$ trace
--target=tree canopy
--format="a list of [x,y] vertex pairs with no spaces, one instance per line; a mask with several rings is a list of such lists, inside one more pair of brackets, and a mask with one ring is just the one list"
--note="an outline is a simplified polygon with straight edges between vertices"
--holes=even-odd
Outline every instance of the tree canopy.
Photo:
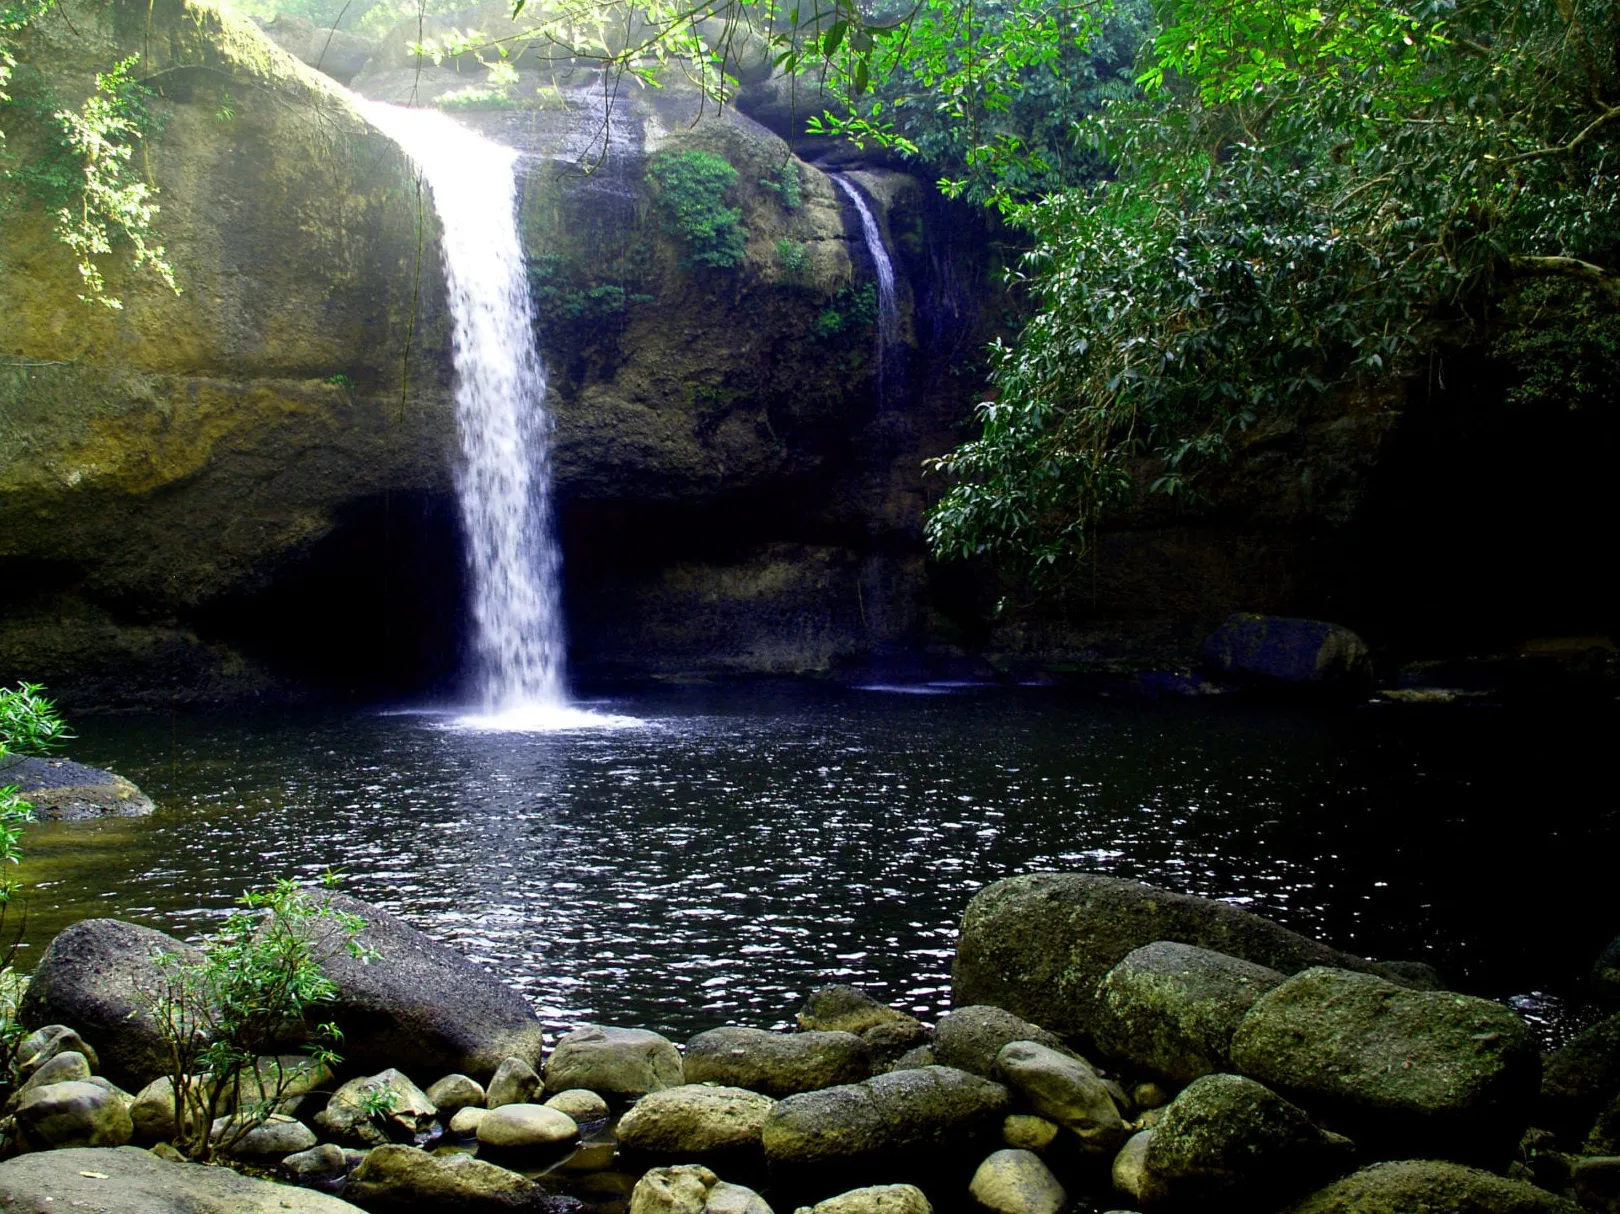
[[[1181,493],[1259,417],[1307,407],[1346,383],[1399,372],[1441,332],[1516,346],[1532,379],[1575,351],[1613,361],[1617,189],[1611,160],[1620,128],[1620,10],[1603,0],[1384,3],[1352,0],[1328,8],[1290,0],[1172,0],[1159,8],[1160,29],[1138,68],[1144,98],[1114,103],[1077,124],[1076,137],[1115,166],[1112,179],[1091,189],[1059,189],[1015,210],[1035,245],[1018,271],[1036,306],[1018,340],[994,351],[993,398],[978,406],[982,435],[934,463],[954,481],[928,523],[937,553],[987,556],[1039,580],[1059,576],[1083,554],[1098,518],[1138,489],[1146,460],[1150,488]],[[1560,338],[1546,332],[1548,310],[1560,317]]]

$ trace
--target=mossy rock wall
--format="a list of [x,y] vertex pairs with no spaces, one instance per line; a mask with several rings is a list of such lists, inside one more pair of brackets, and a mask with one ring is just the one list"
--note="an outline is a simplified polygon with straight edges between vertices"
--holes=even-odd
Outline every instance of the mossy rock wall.
[[[75,106],[93,89],[93,73],[136,51],[159,123],[139,154],[161,208],[155,223],[182,290],[177,296],[118,251],[103,260],[121,311],[84,304],[72,259],[37,204],[7,214],[0,301],[0,680],[41,679],[72,703],[170,702],[275,692],[317,675],[347,691],[412,688],[452,679],[460,661],[463,575],[453,497],[455,438],[445,293],[432,202],[393,143],[369,126],[340,88],[278,49],[253,25],[201,3],[69,0],[27,36],[18,77]],[[554,417],[554,467],[578,659],[614,673],[822,671],[919,636],[925,580],[920,554],[920,437],[877,413],[870,329],[816,340],[811,325],[848,288],[869,277],[858,229],[830,181],[762,127],[679,86],[621,97],[605,124],[596,80],[549,73],[543,104],[457,114],[523,151],[520,224],[530,263]],[[702,269],[661,222],[646,166],[659,153],[697,149],[722,157],[739,172],[729,198],[749,233],[741,265]],[[50,134],[13,111],[6,124],[16,151]],[[718,620],[750,621],[723,655],[705,652]],[[357,81],[383,82],[405,69],[383,54]]]

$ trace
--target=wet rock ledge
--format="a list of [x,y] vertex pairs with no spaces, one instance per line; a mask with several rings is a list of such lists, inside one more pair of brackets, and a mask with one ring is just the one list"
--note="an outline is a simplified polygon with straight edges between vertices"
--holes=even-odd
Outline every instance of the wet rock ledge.
[[1616,1214],[1620,1209],[1620,1015],[1590,1029],[1544,1061],[1519,1016],[1500,1004],[1450,991],[1427,966],[1377,963],[1336,951],[1230,906],[1087,873],[1015,877],[985,888],[967,908],[954,976],[956,1008],[931,1027],[849,986],[812,992],[790,1034],[723,1025],[678,1044],[644,1029],[582,1024],[545,1049],[539,1021],[515,991],[387,913],[340,895],[328,895],[361,920],[372,961],[329,963],[338,999],[321,1011],[346,1033],[340,1071],[298,1055],[263,1058],[213,1132],[228,1136],[273,1090],[275,1110],[228,1147],[235,1170],[184,1163],[172,1146],[177,1116],[162,1037],[140,992],[154,989],[156,952],[188,953],[183,942],[118,920],[86,920],[62,932],[45,952],[22,1001],[3,1122],[0,1210],[92,1208],[138,1214],[378,1211],[544,1211],[550,1214],[1056,1214],[1107,1211],[1285,1214]]

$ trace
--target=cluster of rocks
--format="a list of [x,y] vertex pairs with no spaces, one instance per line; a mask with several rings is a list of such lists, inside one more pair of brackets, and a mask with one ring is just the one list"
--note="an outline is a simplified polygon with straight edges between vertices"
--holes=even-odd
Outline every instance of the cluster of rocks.
[[[347,1078],[298,1058],[261,1059],[257,1095],[274,1091],[278,1111],[244,1132],[227,1112],[212,1129],[225,1154],[302,1188],[173,1163],[174,1101],[167,1078],[138,1070],[155,1064],[133,988],[153,943],[128,925],[96,920],[65,931],[46,953],[22,1006],[25,1023],[50,1015],[18,1048],[8,1127],[16,1157],[0,1164],[0,1208],[45,1209],[80,1199],[131,1211],[258,1210],[242,1186],[261,1185],[293,1210],[553,1210],[568,1202],[610,1214],[929,1214],[936,1208],[1014,1214],[1091,1210],[1532,1214],[1620,1213],[1620,1017],[1589,1030],[1543,1064],[1525,1024],[1505,1006],[1443,989],[1429,970],[1354,959],[1233,907],[1087,874],[1047,874],[1004,881],[981,892],[967,911],[955,977],[956,1008],[931,1027],[848,986],[812,993],[790,1033],[724,1026],[677,1044],[649,1030],[580,1026],[543,1057],[533,1016],[511,992],[390,916],[346,899],[343,908],[362,915],[376,960],[352,974],[335,962],[338,1022],[355,1028]],[[373,1072],[356,1063],[386,1048],[395,1064]]]

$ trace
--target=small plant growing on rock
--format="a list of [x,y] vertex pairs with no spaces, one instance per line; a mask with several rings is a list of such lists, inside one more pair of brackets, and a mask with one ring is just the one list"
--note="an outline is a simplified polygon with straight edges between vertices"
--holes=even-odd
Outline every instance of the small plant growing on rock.
[[721,157],[698,149],[658,153],[649,161],[646,178],[656,186],[658,205],[667,231],[683,240],[692,264],[727,269],[743,262],[748,232],[741,224],[742,211],[726,206],[725,196],[738,179],[737,170]]
[[[156,959],[166,985],[150,999],[151,1011],[170,1052],[168,1075],[176,1100],[175,1146],[191,1158],[206,1161],[224,1155],[280,1108],[306,1073],[301,1065],[288,1066],[274,1055],[292,1045],[316,1068],[335,1066],[342,1034],[335,1023],[312,1022],[315,1012],[335,999],[336,989],[321,964],[342,951],[361,958],[367,955],[357,938],[364,925],[358,917],[335,910],[292,881],[283,879],[267,890],[246,892],[219,929],[204,938],[193,957],[165,953]],[[217,1135],[212,1131],[220,1118],[228,1118]]]
[[785,210],[791,213],[799,210],[802,205],[802,193],[799,163],[790,160],[770,177],[761,179],[761,186],[773,192],[781,202]]
[[801,241],[786,238],[776,241],[777,263],[786,274],[796,274],[804,268],[807,260],[805,246]]

